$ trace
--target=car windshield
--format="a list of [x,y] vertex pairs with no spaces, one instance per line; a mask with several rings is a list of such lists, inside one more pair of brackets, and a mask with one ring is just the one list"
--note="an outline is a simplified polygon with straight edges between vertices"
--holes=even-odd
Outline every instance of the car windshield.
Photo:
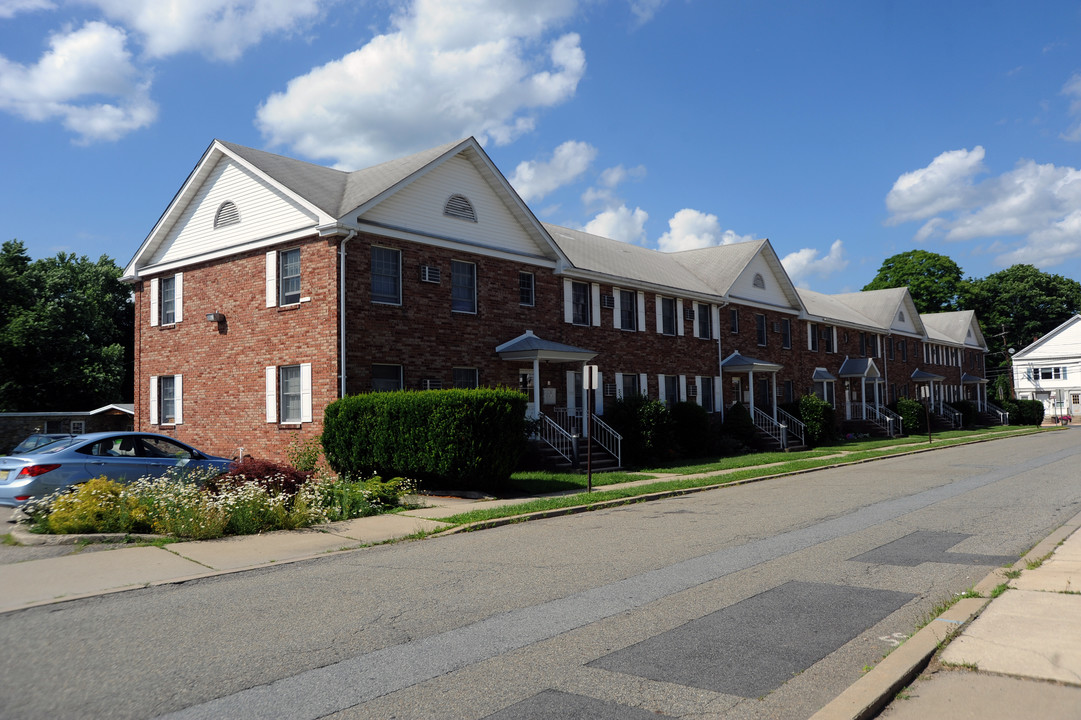
[[40,446],[29,452],[29,454],[45,454],[54,453],[75,444],[80,441],[78,437],[73,436],[60,439],[46,445]]
[[62,439],[63,436],[35,435],[31,435],[18,445],[12,452],[17,453],[28,452],[45,446]]

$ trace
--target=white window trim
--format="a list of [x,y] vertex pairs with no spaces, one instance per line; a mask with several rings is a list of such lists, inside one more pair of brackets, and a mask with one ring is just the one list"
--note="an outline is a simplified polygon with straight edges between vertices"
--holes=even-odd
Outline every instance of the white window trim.
[[455,313],[477,315],[479,304],[478,297],[478,282],[477,265],[473,262],[461,260],[452,260],[451,269],[451,285],[453,294],[454,280],[454,262],[463,265],[468,265],[472,267],[472,309],[468,310],[457,310],[453,308],[453,296],[451,311]]
[[616,389],[616,400],[623,400],[623,382],[622,384],[623,373],[618,372],[614,374]]
[[[279,377],[278,366],[265,366],[265,397],[266,423],[278,423]],[[312,376],[311,363],[299,363],[301,387],[301,423],[312,422]],[[293,421],[288,424],[295,424]]]
[[680,374],[679,377],[679,402],[686,402],[687,398],[687,376]]
[[596,283],[590,283],[591,293],[591,325],[597,327],[601,326],[601,316],[600,285]]
[[621,288],[613,286],[612,290],[613,298],[612,325],[614,329],[623,329],[621,325]]
[[157,404],[158,394],[158,376],[152,374],[149,379],[149,421],[151,425],[159,425],[158,418],[159,417]]
[[159,312],[160,278],[152,278],[150,281],[150,324],[153,328],[159,325]]
[[266,269],[265,273],[266,285],[266,296],[265,301],[266,307],[278,307],[277,277],[278,251],[270,251],[266,253]]
[[[154,425],[178,425],[183,424],[183,375],[178,375],[165,376],[151,375],[149,389],[149,424]],[[159,380],[164,377],[172,377],[174,381],[174,416],[175,420],[172,424],[159,422],[160,417],[158,404],[159,396]]]
[[685,335],[684,307],[683,300],[680,298],[676,298],[675,303],[676,307],[675,316],[675,325],[676,335],[681,337]]
[[568,278],[564,278],[564,321],[569,324],[573,324],[573,281]]
[[640,373],[639,376],[639,394],[648,397],[648,375],[645,373]]
[[183,272],[177,272],[174,276],[174,323],[178,324],[183,321]]
[[638,317],[637,330],[641,332],[645,332],[646,328],[645,292],[637,291]]
[[663,304],[663,296],[659,295],[655,295],[656,332],[659,334],[663,334],[663,312],[662,308]]

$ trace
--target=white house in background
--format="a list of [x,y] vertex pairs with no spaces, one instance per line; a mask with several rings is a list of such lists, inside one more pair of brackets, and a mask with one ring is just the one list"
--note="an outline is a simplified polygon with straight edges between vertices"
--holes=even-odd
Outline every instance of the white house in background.
[[1077,314],[1013,356],[1013,382],[1018,399],[1037,399],[1044,403],[1047,417],[1067,414],[1077,418],[1081,413],[1081,314]]

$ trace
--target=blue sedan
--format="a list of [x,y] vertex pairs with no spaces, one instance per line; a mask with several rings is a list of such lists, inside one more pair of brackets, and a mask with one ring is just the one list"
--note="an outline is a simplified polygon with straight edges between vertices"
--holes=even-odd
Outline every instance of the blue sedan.
[[103,476],[126,484],[145,477],[159,477],[176,468],[227,471],[232,464],[232,460],[207,455],[192,447],[167,436],[136,432],[87,433],[59,440],[34,450],[0,458],[0,507],[18,507],[35,498]]

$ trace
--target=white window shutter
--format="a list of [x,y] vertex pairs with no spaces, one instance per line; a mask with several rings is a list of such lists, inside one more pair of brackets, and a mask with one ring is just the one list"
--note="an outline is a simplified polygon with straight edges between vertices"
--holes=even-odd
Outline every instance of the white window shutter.
[[710,307],[712,323],[711,321],[712,332],[718,339],[720,336],[720,306],[711,305]]
[[[641,291],[637,292],[638,314],[638,330],[644,332],[646,329],[645,294]],[[645,392],[643,388],[643,394]]]
[[656,333],[663,333],[663,317],[662,306],[663,304],[661,296],[655,294],[655,307]]
[[150,280],[150,326],[159,326],[159,278],[154,278]]
[[676,311],[675,326],[677,336],[684,336],[685,332],[685,323],[683,315],[684,305],[682,299],[676,298]]
[[592,311],[591,315],[592,319],[592,325],[597,326],[601,326],[600,284],[594,283],[590,284],[591,289]]
[[695,402],[700,405],[702,405],[703,395],[702,391],[703,387],[702,376],[695,376],[694,381],[696,389],[695,398]]
[[598,415],[603,415],[604,410],[603,373],[598,370],[597,375],[597,388],[594,392],[594,408],[593,412]]
[[700,337],[699,328],[699,314],[703,312],[703,308],[704,306],[698,303],[692,303],[693,312],[692,327],[692,335],[695,339]]
[[612,291],[613,295],[613,310],[612,314],[613,320],[613,327],[616,329],[621,329],[621,302],[620,289],[617,287],[613,287]]
[[648,376],[645,372],[639,375],[639,390],[640,394],[644,396],[648,396]]
[[573,323],[573,299],[572,280],[565,278],[564,281],[564,319],[566,323]]
[[268,366],[265,368],[266,380],[265,388],[266,408],[266,423],[277,423],[277,370],[276,366]]
[[665,375],[662,374],[658,374],[658,399],[663,402],[664,402],[666,396]]
[[566,371],[567,401],[567,405],[568,411],[573,411],[575,408],[575,397],[576,393],[575,380],[575,371]]
[[722,379],[721,376],[714,376],[714,393],[713,402],[714,404],[713,411],[718,412],[720,411],[723,404],[722,395],[721,397],[722,390],[721,383]]
[[623,374],[621,373],[615,373],[616,395],[616,399],[623,399],[623,384],[622,380]]
[[174,283],[174,323],[180,323],[183,319],[183,273],[178,272],[175,276]]
[[679,399],[681,402],[687,400],[687,376],[683,375],[679,375]]
[[151,425],[155,425],[159,424],[158,415],[158,376],[150,376],[149,395],[149,421]]
[[175,424],[179,425],[183,423],[183,375],[174,375],[174,408]]
[[[273,307],[277,306],[277,255],[276,251],[266,252],[266,307]],[[274,422],[269,419],[268,422]]]
[[312,422],[312,367],[310,363],[300,364],[301,397],[301,422]]

